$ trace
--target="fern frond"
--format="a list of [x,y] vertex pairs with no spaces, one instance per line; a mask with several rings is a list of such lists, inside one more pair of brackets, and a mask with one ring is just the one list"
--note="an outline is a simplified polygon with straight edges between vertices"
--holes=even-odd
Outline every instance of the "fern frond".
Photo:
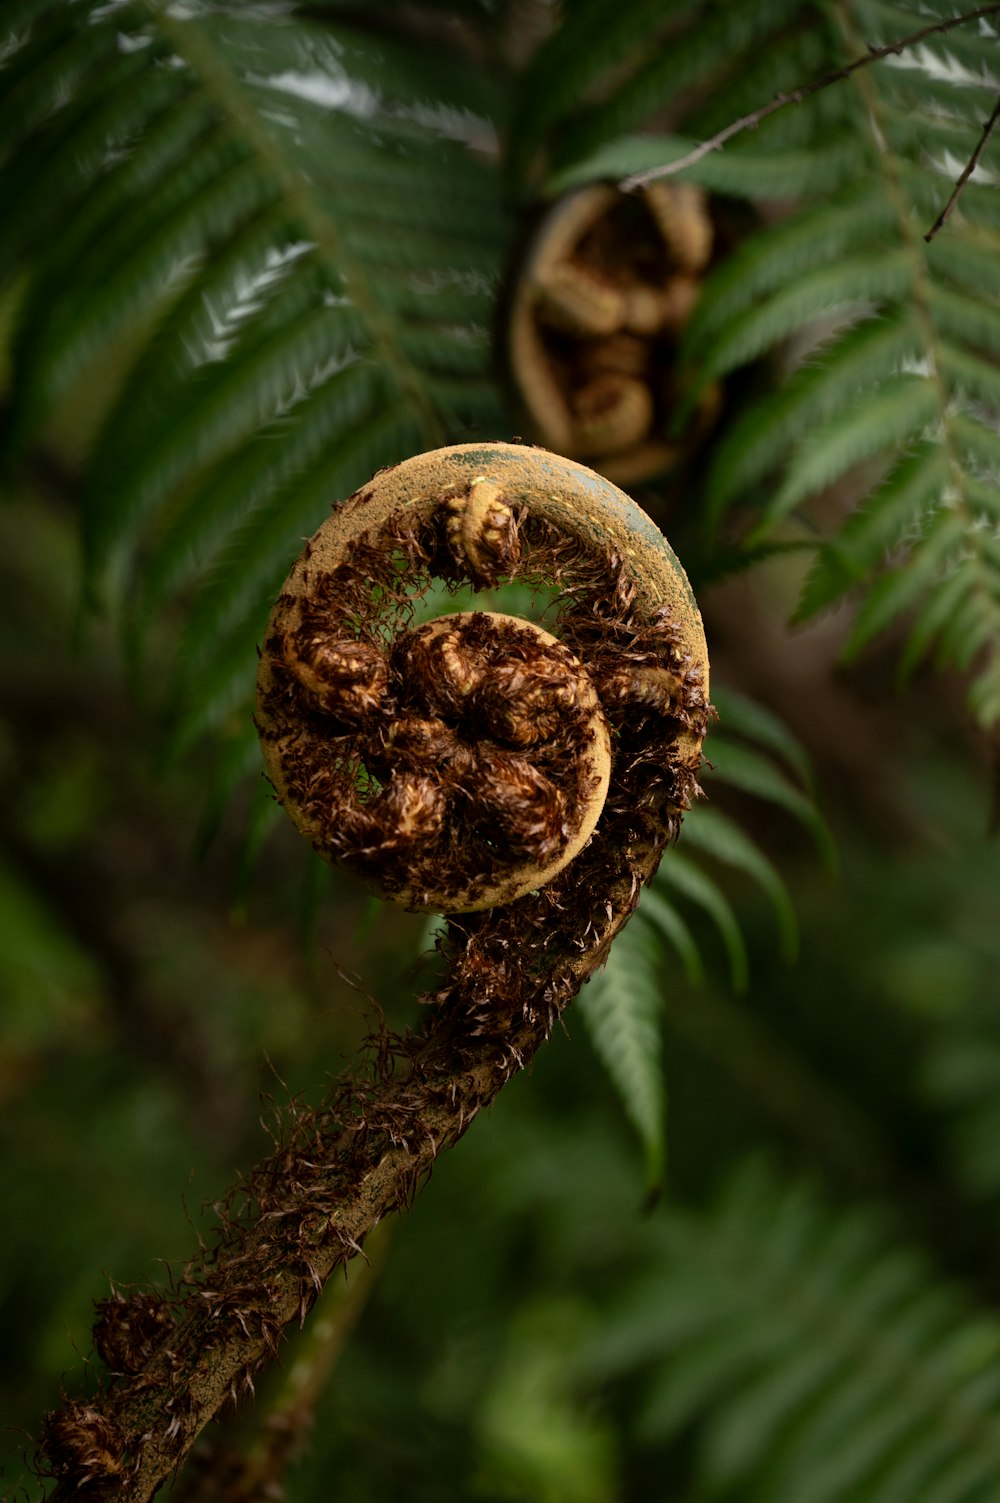
[[809,831],[823,860],[830,870],[836,866],[836,852],[829,829],[812,798],[795,785],[774,762],[755,748],[740,741],[717,735],[709,743],[710,765],[703,774],[708,782],[716,779],[782,808]]
[[857,400],[827,419],[807,443],[798,448],[781,484],[747,541],[751,546],[766,539],[776,524],[805,498],[832,483],[859,462],[908,448],[932,429],[940,410],[938,395],[931,382],[921,375],[901,373],[888,376],[862,400]]
[[670,4],[656,4],[651,0],[628,0],[614,5],[607,0],[580,0],[561,26],[555,27],[536,50],[522,80],[517,111],[513,122],[512,157],[520,176],[525,174],[532,157],[564,116],[574,110],[579,100],[590,92],[606,72],[637,53],[661,25],[671,9],[685,9],[685,0],[670,0]]
[[698,1440],[696,1476],[708,1496],[750,1493],[776,1503],[902,1503],[908,1499],[986,1503],[995,1490],[1000,1438],[994,1403],[1000,1394],[1000,1325],[994,1315],[976,1310],[911,1248],[893,1242],[871,1212],[834,1210],[807,1187],[781,1181],[755,1164],[734,1178],[717,1209],[701,1216],[674,1211],[663,1218],[659,1257],[613,1312],[589,1352],[588,1371],[604,1379],[637,1372],[644,1380],[636,1427],[640,1440],[657,1446],[693,1424]]
[[[905,666],[936,645],[939,661],[971,672],[970,701],[976,715],[992,714],[1000,653],[1000,579],[993,542],[1000,503],[1000,447],[996,427],[1000,404],[1000,295],[995,193],[981,189],[930,247],[920,235],[950,191],[958,144],[986,91],[995,90],[987,39],[959,29],[929,40],[924,52],[867,70],[854,81],[868,111],[872,146],[836,204],[808,203],[785,224],[762,231],[709,281],[685,348],[705,381],[777,350],[785,339],[812,340],[818,349],[786,377],[779,390],[747,406],[715,457],[709,481],[709,525],[714,528],[731,505],[760,505],[768,475],[780,476],[747,536],[747,547],[760,547],[787,519],[832,485],[861,487],[855,467],[866,461],[875,483],[860,509],[820,548],[796,614],[802,620],[857,587],[868,591],[847,650],[852,653],[904,613],[926,602]],[[855,0],[851,20],[874,45],[913,17],[868,0]],[[830,226],[838,211],[865,247],[864,255],[844,255]],[[800,245],[819,259],[781,284],[780,269]],[[748,267],[745,293],[738,273]]]
[[854,511],[835,538],[829,541],[818,555],[803,588],[796,619],[807,619],[865,580],[873,560],[888,556],[934,503],[947,479],[947,459],[935,442],[928,440],[913,446],[911,453],[904,457],[863,506]]
[[652,890],[659,893],[675,892],[705,914],[715,926],[727,956],[731,986],[736,991],[744,991],[748,983],[749,971],[745,941],[735,912],[728,898],[712,877],[684,855],[676,851],[660,866]]
[[727,686],[714,685],[713,696],[719,719],[718,733],[734,734],[775,754],[795,775],[798,781],[807,792],[814,793],[814,776],[811,763],[801,744],[780,718],[757,701]]
[[[696,182],[712,192],[750,201],[772,201],[779,196],[797,197],[814,187],[817,173],[821,173],[832,189],[840,184],[857,164],[857,149],[850,139],[830,142],[812,150],[776,147],[769,149],[741,145],[728,153],[709,156],[676,174],[677,179]],[[582,160],[554,171],[546,185],[552,195],[584,183],[605,179],[620,179],[685,158],[698,143],[695,138],[672,135],[660,136],[626,137],[598,148]]]
[[350,493],[356,475],[368,475],[378,468],[378,458],[390,447],[401,452],[420,445],[420,430],[412,412],[401,403],[368,413],[353,431],[338,433],[337,441],[313,466],[307,480],[299,479],[253,508],[229,535],[190,606],[179,651],[172,748],[179,753],[216,724],[224,724],[237,705],[245,720],[249,719],[248,693],[256,675],[256,643],[261,637],[270,603],[280,588],[288,566],[281,545],[291,536],[302,539],[327,498]]
[[650,926],[636,915],[616,939],[604,968],[583,987],[577,1002],[595,1049],[608,1072],[643,1147],[647,1188],[651,1193],[661,1184],[664,1166],[666,1118],[666,1101],[660,1056],[662,1044],[661,1016],[663,1009],[660,974],[660,951]]
[[[945,232],[928,246],[922,236],[945,202],[1000,87],[992,30],[968,24],[933,35],[759,122],[762,128],[700,158],[678,174],[720,194],[796,202],[791,214],[774,216],[713,268],[683,342],[681,384],[688,394],[675,419],[680,433],[703,387],[765,358],[776,371],[796,353],[777,389],[749,400],[711,459],[707,489],[710,533],[733,506],[763,507],[745,542],[752,555],[829,486],[869,489],[862,516],[822,546],[798,610],[800,620],[855,586],[874,592],[851,649],[928,596],[946,589],[963,629],[957,632],[942,604],[927,607],[911,657],[936,646],[939,659],[970,671],[970,703],[979,717],[991,714],[1000,673],[1000,578],[994,557],[1000,478],[1000,199],[991,183],[970,180]],[[556,101],[550,120],[559,122],[552,190],[600,177],[620,178],[681,159],[691,146],[769,99],[774,87],[754,100],[720,85],[771,59],[779,30],[787,34],[779,54],[788,93],[873,46],[889,44],[915,30],[913,11],[878,0],[852,0],[832,12],[830,32],[793,4],[775,0],[722,19],[682,7],[649,25],[648,52],[619,60],[619,76],[603,86],[598,65],[590,81],[598,98]],[[559,49],[572,49],[573,14],[559,33]],[[649,120],[672,134],[628,135]],[[951,19],[954,10],[925,6],[926,14]],[[916,570],[910,585],[897,576]]]
[[798,276],[764,301],[731,320],[701,355],[699,363],[706,379],[716,378],[763,355],[810,323],[832,319],[853,324],[875,300],[903,295],[910,287],[910,269],[904,252],[876,249],[850,257],[840,257],[834,262]]
[[[4,71],[9,97],[32,99],[33,109],[7,109],[10,150],[0,169],[0,188],[29,185],[23,213],[16,198],[0,232],[0,265],[26,267],[27,284],[15,346],[10,443],[22,447],[79,382],[101,380],[109,355],[122,346],[131,363],[84,463],[85,554],[93,584],[116,587],[138,650],[152,617],[193,586],[178,668],[206,675],[199,687],[177,681],[167,689],[178,710],[177,741],[231,714],[241,685],[247,715],[253,678],[253,636],[301,541],[333,501],[406,452],[495,431],[504,424],[490,348],[491,305],[509,237],[496,162],[496,127],[505,106],[497,83],[461,60],[338,24],[335,32],[288,15],[171,10],[127,0],[111,8],[90,0],[68,8],[53,0],[34,9]],[[45,206],[36,226],[31,203]]]
[[650,924],[676,953],[682,964],[686,979],[691,986],[698,987],[704,983],[705,975],[701,954],[690,927],[677,908],[666,899],[661,891],[648,888],[642,893],[640,912],[642,919]]
[[[617,83],[607,98],[587,108],[567,129],[561,153],[573,161],[584,157],[595,144],[619,137],[666,108],[687,91],[727,87],[737,70],[736,60],[781,41],[793,52],[793,66],[805,67],[815,48],[816,18],[812,17],[812,37],[795,25],[803,19],[802,0],[759,0],[756,4],[714,11],[688,4],[674,19],[669,31],[656,45],[651,35],[643,52],[633,50],[634,72]],[[659,16],[650,17],[662,27],[662,8]]]
[[[683,124],[698,133],[712,134],[718,111],[750,108],[760,100],[752,91],[758,78],[768,98],[783,81],[791,87],[823,64],[833,41],[824,20],[800,0],[758,0],[754,5],[716,13],[690,1],[652,7],[642,0],[621,4],[598,0],[571,8],[531,61],[516,122],[512,155],[517,176],[524,178],[533,157],[545,144],[556,172],[549,189],[586,177],[619,176],[651,166],[641,140],[625,134],[651,120],[675,126],[679,100],[690,116]],[[768,120],[760,133],[769,151],[814,139],[816,118],[831,113],[826,101],[810,115],[788,114]],[[734,183],[733,189],[712,185],[744,197],[745,187],[722,166],[718,169]],[[615,154],[623,148],[634,155],[630,162]],[[754,191],[763,197],[765,190],[761,180]],[[836,101],[833,109],[842,118],[844,109]],[[749,171],[754,171],[753,153],[748,153]],[[782,197],[780,184],[770,197]]]
[[[788,890],[767,856],[734,820],[718,809],[697,805],[686,814],[679,849],[668,852],[651,884],[642,893],[638,911],[613,946],[608,968],[585,989],[587,1023],[614,1085],[624,1101],[645,1148],[648,1174],[653,1175],[652,1153],[662,1151],[662,1126],[655,1131],[652,1104],[665,1098],[662,1082],[654,1087],[650,1077],[661,1072],[659,1014],[662,1007],[663,979],[673,970],[668,951],[679,957],[689,985],[700,986],[705,978],[700,940],[687,921],[686,910],[708,921],[721,941],[733,990],[744,990],[748,980],[747,951],[738,914],[715,872],[735,872],[754,881],[770,900],[776,915],[782,956],[791,961],[797,948],[797,924]],[[806,822],[828,840],[822,820],[804,789],[812,789],[812,770],[800,745],[780,721],[759,704],[724,689],[715,691],[726,729],[713,732],[707,753],[713,761],[721,744],[748,758],[755,773],[742,779],[751,792],[789,807],[801,818],[803,806],[813,809]],[[618,950],[632,936],[621,965],[613,966]]]
[[725,508],[742,492],[751,491],[772,470],[775,445],[790,446],[805,432],[823,433],[826,420],[855,398],[860,379],[889,379],[903,363],[913,360],[920,336],[905,319],[864,321],[837,341],[832,351],[822,349],[814,359],[797,370],[787,381],[737,419],[721,441],[714,459],[711,489],[706,499],[706,524],[713,530]]

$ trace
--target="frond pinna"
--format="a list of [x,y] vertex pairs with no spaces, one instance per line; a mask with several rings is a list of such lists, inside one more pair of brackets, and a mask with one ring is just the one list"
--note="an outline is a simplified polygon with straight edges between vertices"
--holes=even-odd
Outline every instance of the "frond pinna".
[[[112,594],[139,644],[153,619],[182,598],[187,620],[174,694],[178,739],[184,743],[227,717],[236,696],[249,703],[254,648],[269,600],[308,525],[332,494],[345,494],[372,470],[432,443],[494,431],[501,414],[490,362],[491,291],[510,234],[499,190],[496,131],[503,98],[495,84],[452,59],[416,59],[400,40],[273,14],[240,16],[207,7],[182,16],[165,7],[129,3],[111,7],[44,4],[9,8],[0,134],[7,152],[0,174],[5,201],[17,206],[0,231],[0,259],[8,272],[22,271],[7,448],[18,453],[62,404],[96,379],[118,383],[82,458],[84,548],[92,590]],[[187,688],[192,667],[204,675],[193,699]]]
[[[904,614],[909,622],[904,672],[929,653],[968,676],[971,712],[986,727],[1000,718],[1000,575],[997,423],[1000,412],[1000,212],[992,182],[974,174],[940,234],[926,241],[997,99],[995,17],[965,21],[855,0],[818,23],[795,4],[754,6],[741,23],[748,35],[712,49],[697,6],[675,6],[645,19],[645,35],[671,39],[641,64],[638,51],[583,105],[566,99],[548,137],[551,190],[598,179],[627,179],[689,156],[694,147],[751,111],[763,114],[758,128],[697,159],[677,174],[714,192],[764,202],[766,220],[710,275],[686,332],[682,354],[691,405],[707,386],[756,361],[767,360],[774,374],[767,390],[750,395],[729,425],[709,468],[705,501],[709,535],[738,526],[750,551],[789,537],[816,543],[816,562],[804,584],[797,619],[805,619],[848,595],[864,596],[846,651],[854,654]],[[919,30],[927,35],[817,92],[803,87]],[[652,119],[665,122],[669,133],[633,134]],[[640,6],[625,7],[621,25],[640,26]],[[552,47],[569,48],[575,23],[569,23]],[[788,107],[768,114],[769,100],[785,91]],[[989,140],[981,164],[988,174],[996,149]],[[582,38],[591,9],[582,7],[576,24]],[[750,55],[753,46],[767,75],[766,88]],[[525,152],[541,147],[524,124]]]

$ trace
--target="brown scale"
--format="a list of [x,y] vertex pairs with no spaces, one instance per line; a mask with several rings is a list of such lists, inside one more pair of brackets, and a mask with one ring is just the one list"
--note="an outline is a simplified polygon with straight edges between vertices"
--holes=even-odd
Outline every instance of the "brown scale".
[[100,1356],[111,1372],[123,1374],[134,1374],[141,1371],[174,1324],[167,1301],[158,1294],[137,1292],[126,1297],[117,1292],[96,1304],[97,1314],[93,1328],[93,1338]]
[[371,644],[313,631],[308,629],[300,630],[284,647],[285,662],[315,708],[341,722],[350,723],[359,721],[380,709],[388,681],[388,666],[382,653]]
[[568,726],[567,718],[579,711],[583,703],[584,681],[581,675],[567,671],[565,663],[539,655],[533,662],[507,662],[494,667],[473,697],[473,708],[489,735],[514,747],[525,748],[555,737],[562,727]]
[[65,1479],[77,1490],[85,1495],[87,1489],[122,1477],[125,1468],[121,1459],[124,1449],[123,1437],[115,1424],[97,1407],[85,1401],[67,1403],[61,1410],[48,1413],[43,1421],[41,1469],[44,1475]]
[[499,748],[480,747],[477,754],[475,771],[479,780],[479,796],[472,801],[472,825],[489,840],[496,838],[514,855],[542,861],[555,854],[564,838],[565,798],[551,780],[525,757]]
[[460,575],[467,574],[480,589],[495,586],[502,576],[509,576],[516,570],[521,554],[516,513],[495,486],[486,480],[472,483],[467,492],[447,499],[445,537],[451,562]]
[[463,715],[470,697],[480,684],[485,670],[485,663],[481,655],[457,629],[441,628],[435,623],[428,624],[402,636],[396,643],[393,656],[396,676],[406,683],[410,697],[433,714],[451,717]]

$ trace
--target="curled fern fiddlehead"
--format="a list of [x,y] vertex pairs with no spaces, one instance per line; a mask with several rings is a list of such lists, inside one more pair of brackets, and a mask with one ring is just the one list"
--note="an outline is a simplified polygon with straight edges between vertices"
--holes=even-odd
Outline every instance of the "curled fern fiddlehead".
[[712,259],[714,228],[705,193],[693,184],[654,184],[640,195],[627,196],[605,183],[588,185],[559,199],[544,217],[517,277],[511,300],[508,351],[513,380],[533,433],[562,453],[589,460],[616,481],[630,483],[671,467],[698,443],[718,415],[722,389],[716,384],[704,389],[697,414],[676,441],[667,436],[672,410],[677,406],[676,347],[698,299],[700,281]]
[[[110,1368],[91,1400],[48,1416],[40,1463],[59,1482],[52,1497],[147,1503],[226,1401],[252,1392],[255,1373],[275,1356],[284,1327],[303,1318],[330,1275],[350,1259],[385,1215],[407,1204],[441,1151],[456,1141],[545,1040],[559,1014],[604,959],[694,795],[707,714],[707,662],[701,621],[686,579],[664,538],[629,498],[591,470],[540,450],[493,443],[438,450],[383,472],[344,503],[307,547],[273,613],[261,659],[259,715],[271,776],[297,822],[323,849],[409,902],[428,862],[439,864],[437,898],[453,906],[441,944],[443,968],[421,1030],[398,1037],[378,1029],[366,1065],[340,1079],[321,1107],[289,1102],[279,1119],[274,1150],[218,1203],[219,1226],[162,1297],[100,1311],[98,1348]],[[550,807],[544,746],[559,747],[563,720],[583,745],[607,754],[607,793],[592,833],[569,837],[570,859],[546,881],[518,864],[549,860],[524,834]],[[411,604],[435,575],[456,586],[512,578],[559,591],[552,632],[477,611],[414,626]],[[494,793],[521,767],[521,802],[505,826]],[[462,861],[446,869],[439,841],[449,819],[463,830]],[[578,817],[572,775],[560,786],[553,775],[568,828]],[[143,1332],[125,1353],[107,1324]],[[475,844],[484,799],[494,842]],[[448,788],[448,775],[467,759],[462,788]],[[459,911],[469,894],[496,906]],[[592,694],[596,703],[577,721],[573,708]],[[471,868],[487,852],[485,879]],[[346,836],[332,834],[330,808]]]
[[[440,450],[383,472],[340,508],[308,543],[272,612],[258,676],[258,718],[268,775],[292,819],[327,859],[344,862],[386,895],[412,908],[457,912],[490,909],[544,888],[589,845],[609,797],[612,805],[594,847],[607,850],[616,819],[629,821],[626,845],[669,838],[689,801],[704,725],[706,664],[700,624],[670,549],[627,497],[586,471],[542,452],[492,444]],[[560,590],[555,634],[497,612],[465,611],[413,627],[414,606],[437,577],[453,587],[489,588],[514,578]],[[630,811],[628,780],[641,767],[645,816]]]

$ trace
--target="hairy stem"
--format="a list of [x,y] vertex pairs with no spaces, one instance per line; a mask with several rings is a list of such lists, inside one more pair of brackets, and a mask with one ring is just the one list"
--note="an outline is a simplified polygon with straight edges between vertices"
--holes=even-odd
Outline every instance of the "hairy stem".
[[[376,1038],[369,1080],[345,1079],[338,1095],[320,1110],[290,1109],[275,1150],[237,1187],[222,1210],[219,1239],[192,1259],[169,1302],[174,1323],[144,1367],[84,1406],[71,1406],[50,1417],[44,1444],[54,1468],[66,1465],[50,1503],[66,1503],[85,1482],[87,1498],[144,1503],[181,1464],[200,1432],[225,1404],[252,1392],[254,1373],[275,1353],[284,1328],[304,1318],[329,1277],[360,1251],[367,1236],[387,1214],[408,1203],[441,1151],[455,1143],[511,1076],[531,1060],[567,1001],[601,958],[620,919],[606,925],[599,945],[581,955],[564,954],[558,977],[541,979],[519,997],[517,1022],[508,1008],[498,1007],[490,1027],[488,999],[461,985],[440,1001],[428,1030],[417,1039]],[[66,1419],[95,1428],[94,1413],[99,1414],[103,1473],[91,1459],[88,1470],[70,1469]],[[620,890],[609,895],[620,913],[627,896]]]

